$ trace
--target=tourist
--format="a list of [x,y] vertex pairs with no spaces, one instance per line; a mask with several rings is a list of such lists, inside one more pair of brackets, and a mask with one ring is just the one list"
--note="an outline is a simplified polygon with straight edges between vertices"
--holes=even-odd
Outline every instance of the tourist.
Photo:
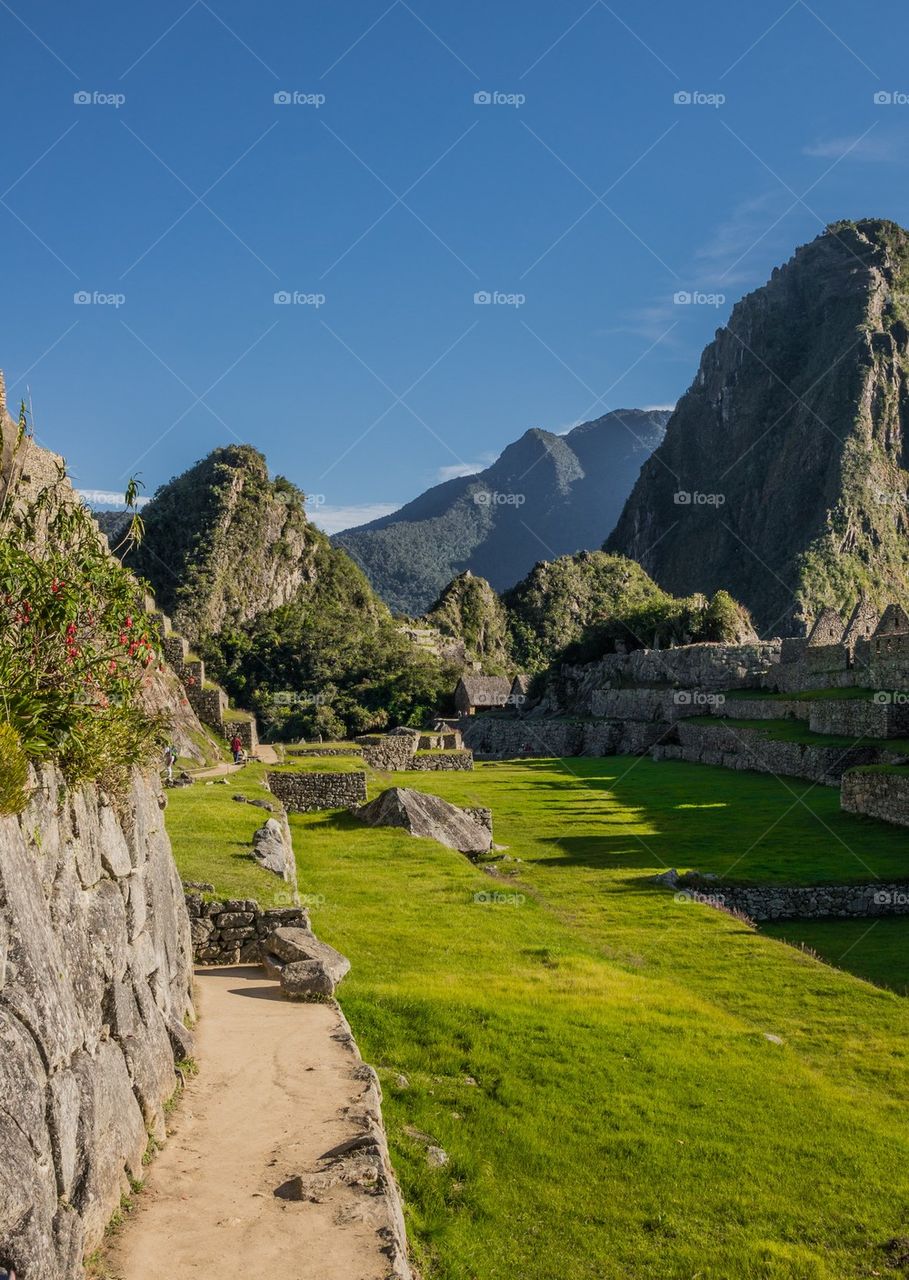
[[173,768],[178,758],[178,753],[175,746],[172,744],[165,749],[164,756],[164,761],[166,772],[167,782],[173,783]]
[[230,748],[233,755],[234,763],[238,765],[242,763],[243,757],[243,745],[239,737],[236,733],[230,741]]

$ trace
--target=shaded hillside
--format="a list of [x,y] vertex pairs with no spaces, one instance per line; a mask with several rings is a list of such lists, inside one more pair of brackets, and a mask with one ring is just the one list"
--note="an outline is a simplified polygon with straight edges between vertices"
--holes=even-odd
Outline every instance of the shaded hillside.
[[636,558],[662,587],[679,595],[727,589],[750,609],[763,634],[797,632],[827,604],[848,612],[863,592],[879,607],[909,590],[909,436],[909,237],[896,223],[872,220],[836,224],[774,272],[769,283],[737,303],[729,322],[703,354],[697,376],[671,418],[664,441],[645,466],[605,549]]
[[553,557],[600,545],[612,527],[643,463],[659,442],[669,414],[664,411],[620,410],[579,426],[563,436],[537,429],[529,430],[484,471],[437,485],[393,514],[335,536],[335,544],[345,547],[363,568],[378,593],[395,609],[415,616],[429,609],[447,583],[466,569],[485,578],[499,591],[518,583],[543,553]]

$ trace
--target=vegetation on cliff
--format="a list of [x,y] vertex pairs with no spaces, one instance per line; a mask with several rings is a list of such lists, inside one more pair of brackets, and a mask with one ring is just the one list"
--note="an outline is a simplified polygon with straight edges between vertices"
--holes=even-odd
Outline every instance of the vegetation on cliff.
[[[23,409],[3,479],[3,500],[0,506],[0,732],[0,758],[5,776],[0,797],[0,811],[16,811],[24,803],[23,762],[55,762],[72,784],[98,780],[116,790],[132,765],[147,762],[161,731],[160,719],[145,709],[141,687],[156,659],[155,638],[139,612],[140,594],[136,580],[107,551],[86,508],[74,500],[61,462],[55,482],[30,495],[23,489],[20,459],[30,444]],[[7,439],[11,433],[9,421],[0,424]]]
[[486,579],[474,576],[469,570],[453,579],[443,591],[424,620],[444,637],[463,644],[468,658],[479,663],[484,673],[490,675],[510,674],[515,668],[509,631],[509,617],[501,599]]
[[355,563],[306,518],[304,494],[284,477],[271,478],[263,455],[248,445],[221,448],[158,491],[144,512],[145,538],[126,561],[148,579],[160,607],[173,618],[175,629],[191,639],[206,661],[207,670],[241,706],[255,714],[264,733],[271,738],[339,737],[396,724],[420,723],[446,704],[456,682],[456,672],[435,654],[419,648],[405,634]]
[[703,353],[697,376],[671,418],[663,443],[646,463],[606,549],[635,557],[664,589],[682,595],[727,589],[752,611],[764,635],[797,633],[827,604],[847,614],[863,594],[879,607],[909,592],[909,314],[909,234],[893,222],[868,220],[837,223],[803,248],[762,287],[736,304],[728,324]]

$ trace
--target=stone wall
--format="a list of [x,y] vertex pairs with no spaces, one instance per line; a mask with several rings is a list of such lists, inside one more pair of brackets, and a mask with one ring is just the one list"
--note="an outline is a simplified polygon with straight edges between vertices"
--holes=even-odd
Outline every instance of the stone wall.
[[224,691],[216,687],[203,687],[197,684],[186,687],[186,695],[197,716],[202,722],[223,732],[223,718],[228,706],[228,700]]
[[809,702],[809,727],[812,732],[841,735],[857,739],[862,737],[877,738],[887,738],[901,735],[909,729],[907,708],[903,703],[884,702],[867,699],[852,698],[841,700],[821,700]]
[[508,759],[523,757],[540,757],[603,756],[617,754],[642,754],[661,741],[670,729],[669,723],[658,721],[645,722],[639,721],[565,719],[531,716],[523,718],[492,713],[471,718],[464,728],[465,743],[477,758]]
[[682,721],[674,728],[676,742],[665,742],[654,747],[651,754],[655,760],[677,759],[734,769],[747,770],[803,778],[825,785],[837,786],[844,771],[857,766],[877,762],[880,753],[873,747],[834,747],[769,739],[762,731],[736,726],[694,724]]
[[322,746],[288,748],[288,754],[292,756],[311,757],[344,757],[363,754],[363,748],[359,745],[351,744],[344,747],[320,747]]
[[310,928],[308,913],[304,908],[293,907],[263,910],[255,900],[245,899],[206,902],[200,895],[190,893],[185,896],[190,923],[193,951],[196,962],[203,965],[231,965],[239,963],[260,963],[260,943],[278,927]]
[[864,918],[909,914],[909,883],[880,883],[839,886],[820,885],[807,887],[785,886],[738,886],[709,881],[683,888],[684,879],[679,882],[678,894],[707,905],[740,911],[756,922],[791,919]]
[[362,748],[363,761],[370,767],[381,772],[389,772],[406,770],[413,767],[413,762],[419,739],[417,735],[403,734],[391,734],[383,736],[364,736],[357,739]]
[[235,735],[240,739],[245,751],[249,754],[253,754],[258,746],[258,739],[256,723],[253,719],[243,719],[231,720],[228,712],[223,722],[222,733],[229,743]]
[[132,1177],[141,1178],[149,1134],[162,1141],[166,1135],[164,1105],[176,1088],[175,1060],[191,1054],[192,1038],[183,1021],[191,1012],[192,956],[189,923],[164,824],[158,780],[135,773],[128,795],[116,806],[94,786],[69,792],[53,768],[32,776],[36,790],[21,816],[0,818],[0,1268],[14,1268],[21,1280],[70,1280],[82,1274],[80,1260],[97,1246]]
[[308,812],[314,810],[357,807],[365,803],[367,798],[366,776],[364,772],[332,773],[313,772],[287,773],[271,772],[266,775],[267,784],[272,793],[290,812]]
[[416,754],[412,758],[408,768],[415,771],[441,771],[472,770],[474,765],[473,753],[469,750],[463,749],[448,751],[436,751],[429,754]]
[[842,778],[841,805],[845,811],[877,818],[900,825],[909,826],[909,768],[903,773],[872,770],[859,770],[846,773]]

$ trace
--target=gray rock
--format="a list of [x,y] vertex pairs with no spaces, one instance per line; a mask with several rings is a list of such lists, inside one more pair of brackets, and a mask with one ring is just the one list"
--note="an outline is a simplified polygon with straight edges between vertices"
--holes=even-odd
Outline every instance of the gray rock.
[[439,843],[467,854],[477,854],[489,852],[492,846],[492,835],[489,829],[478,824],[472,815],[436,796],[406,788],[390,788],[382,793],[373,801],[355,811],[355,816],[370,826],[387,826],[403,828],[412,836],[433,839]]
[[280,980],[283,994],[296,999],[320,999],[332,996],[338,984],[350,969],[350,963],[348,959],[303,928],[283,927],[274,931],[262,946],[263,967],[270,976],[276,976]]
[[287,883],[296,888],[296,868],[291,833],[285,816],[281,822],[275,818],[269,818],[262,827],[257,830],[253,837],[253,856],[259,866],[279,876]]

